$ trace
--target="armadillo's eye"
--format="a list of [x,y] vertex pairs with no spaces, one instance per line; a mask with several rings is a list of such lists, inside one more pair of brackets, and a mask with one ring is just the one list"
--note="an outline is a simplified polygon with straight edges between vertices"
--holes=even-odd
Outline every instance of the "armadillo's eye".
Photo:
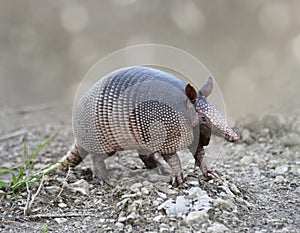
[[204,122],[206,122],[206,118],[203,116],[202,115],[201,120]]

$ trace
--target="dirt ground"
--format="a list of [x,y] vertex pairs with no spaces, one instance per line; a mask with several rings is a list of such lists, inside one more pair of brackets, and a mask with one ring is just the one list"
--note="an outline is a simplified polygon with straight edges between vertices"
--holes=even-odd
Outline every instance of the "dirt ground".
[[[101,187],[92,176],[89,158],[67,175],[55,173],[46,176],[41,191],[34,201],[31,212],[27,217],[23,214],[27,199],[27,192],[22,192],[14,202],[10,196],[0,202],[0,232],[257,232],[299,232],[300,226],[299,186],[300,164],[299,139],[300,127],[300,116],[268,115],[241,119],[237,122],[235,128],[243,138],[236,144],[224,143],[220,156],[210,160],[210,165],[221,174],[220,178],[208,181],[201,176],[200,171],[193,172],[194,159],[188,151],[182,151],[180,155],[188,188],[184,189],[175,188],[168,184],[169,177],[158,174],[156,170],[147,170],[134,151],[124,152],[109,158],[106,162],[110,172],[115,180],[112,186],[106,185]],[[25,134],[28,142],[28,150],[32,151],[43,141],[60,129],[59,136],[46,147],[36,161],[34,169],[38,169],[49,163],[58,161],[71,147],[73,139],[70,121],[64,122],[57,114],[60,110],[53,106],[40,106],[18,110],[3,108],[0,113],[1,121],[0,143],[1,167],[8,167],[21,163],[22,145]],[[6,176],[0,176],[1,180],[10,179]],[[33,192],[39,187],[35,185]]]

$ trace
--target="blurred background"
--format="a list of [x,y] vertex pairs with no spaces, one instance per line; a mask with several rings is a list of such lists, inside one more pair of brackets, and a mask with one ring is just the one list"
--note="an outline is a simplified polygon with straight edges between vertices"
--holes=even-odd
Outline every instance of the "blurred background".
[[196,57],[212,72],[221,89],[229,118],[237,119],[250,113],[258,114],[274,112],[289,114],[299,112],[300,102],[299,94],[300,82],[300,0],[279,1],[249,0],[198,1],[168,0],[164,1],[152,0],[115,0],[105,1],[87,0],[83,1],[75,0],[46,1],[30,0],[0,0],[0,108],[15,108],[55,102],[63,102],[68,106],[67,110],[70,114],[77,86],[91,66],[107,55],[119,49],[132,45],[150,43],[170,45],[184,50]]

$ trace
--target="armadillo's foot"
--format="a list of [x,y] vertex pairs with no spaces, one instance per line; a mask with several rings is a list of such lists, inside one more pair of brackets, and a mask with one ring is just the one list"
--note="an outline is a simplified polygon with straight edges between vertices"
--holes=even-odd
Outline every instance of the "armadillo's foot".
[[67,154],[61,161],[61,163],[58,168],[59,171],[67,172],[68,171],[70,167],[74,167],[78,165],[88,153],[82,148],[79,146],[75,144],[74,144],[71,149]]
[[172,170],[171,177],[171,183],[173,186],[184,187],[187,185],[184,182],[183,174],[181,166],[181,163],[179,158],[177,154],[173,154],[175,155],[162,155],[164,159],[170,166]]
[[197,167],[199,167],[203,175],[206,179],[212,179],[219,178],[219,176],[216,172],[209,168],[207,164],[206,165],[205,156],[205,152],[203,148],[204,147],[198,147],[196,152],[194,156],[195,160],[195,164],[194,169],[195,171]]
[[157,168],[159,173],[162,174],[170,174],[172,172],[170,168],[161,162],[155,155],[155,153],[153,153],[148,155],[140,154],[139,152],[139,156],[143,162],[145,164],[146,168],[151,169]]
[[104,154],[91,154],[91,156],[93,164],[94,172],[94,176],[97,180],[100,185],[102,186],[105,184],[109,184],[113,183],[111,177],[110,177],[105,164],[104,161],[105,160],[107,156]]

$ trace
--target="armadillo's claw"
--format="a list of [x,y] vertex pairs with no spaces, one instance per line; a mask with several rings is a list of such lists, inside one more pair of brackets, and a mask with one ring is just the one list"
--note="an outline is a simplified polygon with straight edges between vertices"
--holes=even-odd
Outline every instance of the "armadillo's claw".
[[203,175],[206,179],[211,180],[212,179],[216,179],[220,177],[218,173],[216,171],[210,170],[208,171],[204,174]]
[[113,179],[109,176],[103,177],[99,177],[95,176],[95,178],[98,184],[100,184],[100,186],[104,186],[105,184],[109,186],[114,186],[114,185],[116,182],[117,181]]
[[186,183],[185,182],[183,176],[183,174],[181,173],[179,174],[173,174],[171,175],[171,179],[170,183],[173,187],[184,188],[188,188],[188,184]]

